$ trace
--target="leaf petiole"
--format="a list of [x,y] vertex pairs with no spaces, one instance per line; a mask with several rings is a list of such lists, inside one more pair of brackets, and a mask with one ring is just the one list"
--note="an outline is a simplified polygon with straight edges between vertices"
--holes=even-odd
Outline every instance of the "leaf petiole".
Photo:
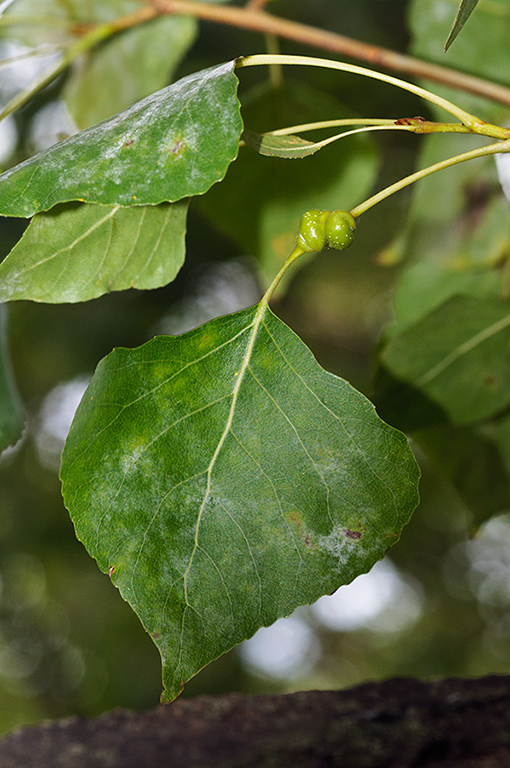
[[297,132],[306,132],[315,130],[340,127],[345,126],[390,126],[395,124],[395,120],[390,118],[344,118],[338,119],[326,120],[296,125],[265,132],[264,135],[282,136],[293,134]]
[[296,246],[279,271],[264,294],[259,304],[261,311],[263,311],[268,305],[270,300],[280,281],[289,267],[301,256],[306,252],[303,249],[296,245]]
[[451,102],[421,87],[378,71],[344,62],[320,58],[296,55],[270,54],[257,54],[238,59],[236,63],[236,68],[261,65],[281,64],[311,66],[338,70],[360,75],[385,82],[410,92],[442,108],[459,119],[465,125],[474,130],[485,124],[481,119],[467,112]]
[[396,192],[417,181],[438,171],[466,161],[490,155],[510,152],[510,138],[505,141],[496,143],[454,156],[427,167],[410,175],[387,187],[354,208],[350,211],[351,215],[356,218],[378,203],[387,198]]

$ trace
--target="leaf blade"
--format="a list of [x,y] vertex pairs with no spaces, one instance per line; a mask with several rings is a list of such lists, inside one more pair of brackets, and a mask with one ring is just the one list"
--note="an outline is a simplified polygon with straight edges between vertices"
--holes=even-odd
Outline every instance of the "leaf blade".
[[[233,61],[189,76],[157,92],[110,119],[67,139],[0,175],[0,215],[26,217],[48,209],[61,202],[79,201],[115,205],[143,205],[177,201],[185,197],[202,194],[215,183],[221,180],[237,154],[242,125],[237,94],[237,81]],[[215,119],[220,110],[223,120]]]
[[268,134],[265,135],[246,130],[243,133],[243,138],[250,147],[263,156],[284,158],[285,159],[300,159],[313,154],[321,148],[320,144],[307,141],[296,135],[285,135],[281,136]]
[[452,297],[400,334],[392,338],[381,356],[384,364],[397,378],[411,383],[444,408],[456,424],[467,424],[492,416],[510,403],[510,365],[507,359],[507,346],[510,341],[510,309],[508,303],[494,297],[480,299],[466,294]]
[[[378,419],[373,406],[346,382],[323,371],[302,342],[268,310],[259,306],[215,321],[179,337],[158,337],[137,350],[116,350],[102,362],[79,409],[64,452],[61,473],[64,497],[79,536],[137,613],[162,654],[166,701],[178,695],[184,682],[198,672],[201,667],[256,631],[304,603],[311,602],[370,567],[399,536],[416,502],[417,469],[404,437]],[[92,478],[89,473],[93,453],[97,459]]]
[[154,206],[132,207],[74,204],[58,206],[49,212],[36,215],[20,240],[0,265],[0,302],[25,299],[49,303],[79,302],[96,298],[108,292],[131,288],[152,289],[165,285],[175,278],[185,259],[185,237],[188,200]]
[[445,44],[445,52],[446,52],[457,36],[478,3],[478,0],[461,0],[453,25]]

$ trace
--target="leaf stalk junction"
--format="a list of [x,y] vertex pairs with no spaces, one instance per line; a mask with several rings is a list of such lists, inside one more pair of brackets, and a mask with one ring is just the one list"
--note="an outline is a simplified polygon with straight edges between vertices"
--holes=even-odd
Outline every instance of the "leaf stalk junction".
[[[384,73],[349,63],[314,57],[277,54],[259,54],[238,59],[236,68],[264,65],[300,65],[327,68],[360,75],[390,84],[412,93],[443,109],[457,118],[459,122],[450,123],[430,121],[420,117],[394,119],[366,118],[353,118],[322,121],[296,125],[268,132],[262,136],[293,136],[296,132],[300,133],[327,128],[358,126],[314,143],[307,143],[306,150],[300,144],[285,150],[285,157],[304,157],[340,139],[357,133],[387,130],[401,130],[419,134],[442,133],[464,133],[498,139],[495,143],[453,156],[411,174],[390,185],[350,210],[349,214],[355,219],[378,203],[407,186],[436,172],[466,161],[491,155],[510,152],[510,129],[489,123],[424,88]],[[297,245],[270,286],[263,300],[267,302],[287,268],[305,252]],[[262,151],[263,155],[271,153]]]

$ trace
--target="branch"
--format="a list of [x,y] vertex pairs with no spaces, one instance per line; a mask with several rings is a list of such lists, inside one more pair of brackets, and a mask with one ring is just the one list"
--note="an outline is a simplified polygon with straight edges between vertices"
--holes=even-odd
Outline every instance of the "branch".
[[92,720],[76,718],[22,728],[0,740],[0,765],[4,768],[158,768],[165,766],[180,768],[268,768],[346,766],[350,768],[375,768],[382,765],[403,768],[497,768],[510,765],[510,677],[495,676],[472,680],[450,679],[427,682],[403,678],[362,685],[349,691],[311,691],[287,695],[247,696],[238,694],[182,700],[146,713],[117,710]]
[[[422,78],[480,96],[510,106],[510,89],[489,81],[417,59],[410,56],[355,40],[339,34],[272,15],[253,3],[241,8],[201,2],[194,0],[146,0],[151,6],[152,13],[148,15],[146,6],[139,12],[143,19],[161,14],[173,14],[190,15],[210,22],[227,25],[273,35],[331,52],[346,57],[362,60],[372,65],[401,73],[414,78]],[[135,21],[136,13],[131,15],[131,23]]]

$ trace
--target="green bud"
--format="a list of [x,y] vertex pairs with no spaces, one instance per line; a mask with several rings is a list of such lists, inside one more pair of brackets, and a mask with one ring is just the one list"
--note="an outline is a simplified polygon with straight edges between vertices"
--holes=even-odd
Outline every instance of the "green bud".
[[329,211],[316,210],[314,209],[303,214],[300,222],[297,240],[297,245],[305,252],[320,252],[324,247],[326,243],[325,223],[330,213]]
[[345,211],[338,210],[331,213],[327,218],[325,224],[325,232],[328,243],[331,247],[338,250],[342,250],[348,247],[352,242],[356,225],[355,220],[351,214]]

